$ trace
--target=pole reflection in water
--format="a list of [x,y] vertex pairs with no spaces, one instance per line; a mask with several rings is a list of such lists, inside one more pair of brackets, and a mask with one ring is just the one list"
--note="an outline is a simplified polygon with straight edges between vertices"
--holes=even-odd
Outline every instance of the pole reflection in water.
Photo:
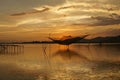
[[3,44],[5,45],[0,45],[0,55],[7,55],[5,54],[9,55],[7,54],[12,55],[23,53],[24,53],[24,46],[22,45],[7,45]]
[[85,56],[81,55],[76,52],[69,49],[65,49],[67,50],[58,50],[57,52],[53,53],[52,58],[53,56],[53,58],[58,56],[62,58],[64,60],[70,60],[80,58],[84,60],[88,60],[89,61]]
[[[71,45],[69,49],[61,49],[62,47],[62,45],[59,49],[59,45],[53,44],[25,44],[24,47],[24,54],[16,55],[12,56],[6,55],[0,55],[0,80],[120,80],[120,76],[119,78],[120,72],[120,46],[109,46],[101,45],[103,46],[91,45],[85,45],[75,44]],[[8,52],[12,52],[11,50],[15,51],[16,52],[18,50],[14,50],[14,47],[8,47]],[[1,47],[0,51],[1,50],[5,49],[5,47]],[[5,51],[6,53],[4,54],[9,54]]]

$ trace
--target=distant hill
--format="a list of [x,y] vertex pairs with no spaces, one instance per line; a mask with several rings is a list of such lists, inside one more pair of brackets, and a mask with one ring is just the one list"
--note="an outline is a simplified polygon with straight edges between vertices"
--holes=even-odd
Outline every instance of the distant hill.
[[120,43],[120,34],[119,36],[109,37],[98,37],[91,39],[84,39],[79,42],[85,42],[98,43],[102,43],[100,42],[107,43]]
[[[98,37],[91,39],[83,39],[78,42],[75,43],[120,43],[120,34],[119,36],[107,37]],[[39,44],[48,43],[53,44],[55,42],[49,41],[32,41],[28,42],[0,42],[0,44]]]

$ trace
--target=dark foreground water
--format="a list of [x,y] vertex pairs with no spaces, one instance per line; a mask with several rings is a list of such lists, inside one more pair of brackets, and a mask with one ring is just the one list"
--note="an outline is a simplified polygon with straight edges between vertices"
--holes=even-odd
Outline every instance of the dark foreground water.
[[13,52],[4,52],[1,48],[0,57],[0,80],[120,80],[120,46],[110,45],[103,46],[91,45],[83,45],[77,44],[71,45],[69,50],[64,46],[60,46],[56,44],[39,44],[35,45],[27,44],[28,45],[24,45],[24,49],[23,51]]

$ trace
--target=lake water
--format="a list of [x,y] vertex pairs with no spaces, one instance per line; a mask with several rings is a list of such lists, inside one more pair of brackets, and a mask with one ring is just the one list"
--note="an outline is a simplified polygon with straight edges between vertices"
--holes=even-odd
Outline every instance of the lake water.
[[10,53],[9,51],[7,52],[0,52],[0,80],[120,80],[120,46],[116,45],[88,45],[74,44],[69,47],[69,49],[66,48],[66,46],[62,46],[55,44],[26,44],[22,46],[24,46],[24,49],[21,51]]

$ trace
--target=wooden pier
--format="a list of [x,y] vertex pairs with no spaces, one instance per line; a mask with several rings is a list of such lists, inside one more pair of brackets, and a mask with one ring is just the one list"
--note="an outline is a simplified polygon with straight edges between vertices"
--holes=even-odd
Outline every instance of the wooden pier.
[[0,44],[0,54],[17,54],[24,53],[24,46],[22,45],[17,45],[5,44]]

